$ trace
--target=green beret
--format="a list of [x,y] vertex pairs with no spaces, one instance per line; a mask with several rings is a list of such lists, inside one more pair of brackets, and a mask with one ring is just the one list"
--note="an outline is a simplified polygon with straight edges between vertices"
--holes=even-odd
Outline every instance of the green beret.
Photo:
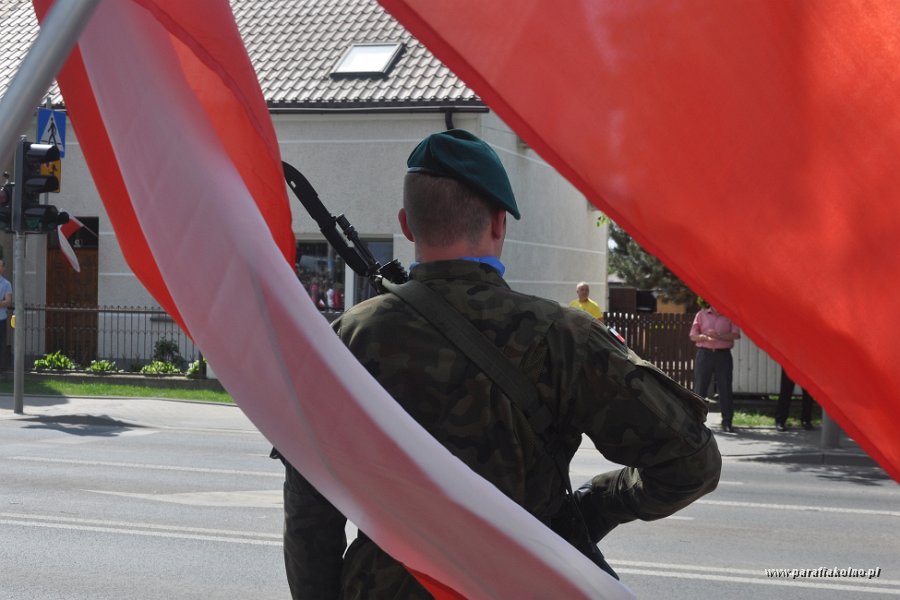
[[521,218],[507,174],[494,150],[486,143],[467,131],[460,129],[454,129],[429,135],[417,145],[407,160],[408,172],[419,173],[452,178],[470,187],[489,201],[501,206],[516,218]]

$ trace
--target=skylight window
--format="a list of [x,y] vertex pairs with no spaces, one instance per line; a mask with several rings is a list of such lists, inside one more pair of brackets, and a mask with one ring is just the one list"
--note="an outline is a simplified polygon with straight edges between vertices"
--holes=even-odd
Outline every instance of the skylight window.
[[354,43],[343,56],[332,73],[333,76],[385,76],[396,60],[402,49],[402,43]]

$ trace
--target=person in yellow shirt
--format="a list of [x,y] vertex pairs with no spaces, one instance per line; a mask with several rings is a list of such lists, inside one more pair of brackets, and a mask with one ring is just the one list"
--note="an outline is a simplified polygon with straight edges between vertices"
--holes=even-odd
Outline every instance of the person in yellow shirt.
[[602,312],[598,304],[589,298],[589,285],[585,282],[580,282],[576,287],[577,298],[569,303],[569,307],[579,308],[587,312],[596,318],[602,320],[603,317]]

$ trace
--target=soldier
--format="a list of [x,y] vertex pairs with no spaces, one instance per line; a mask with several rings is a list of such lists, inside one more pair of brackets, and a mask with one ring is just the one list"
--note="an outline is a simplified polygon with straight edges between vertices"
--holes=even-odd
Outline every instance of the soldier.
[[[600,322],[584,312],[571,310],[551,301],[514,292],[505,284],[500,256],[509,215],[520,216],[507,175],[494,151],[484,142],[462,129],[428,135],[410,154],[399,221],[404,235],[415,244],[416,261],[411,267],[411,277],[435,291],[466,318],[535,384],[540,403],[550,410],[554,440],[551,448],[541,446],[522,410],[444,336],[397,296],[388,292],[353,307],[333,323],[334,330],[365,367],[422,426],[459,459],[549,526],[562,510],[570,463],[585,432],[606,458],[629,467],[594,477],[582,490],[582,506],[594,543],[619,523],[665,518],[716,487],[722,462],[714,438],[704,425],[706,404],[619,343]],[[345,518],[288,464],[285,486],[285,562],[293,598],[431,598],[427,591],[400,565],[361,532],[345,554]]]

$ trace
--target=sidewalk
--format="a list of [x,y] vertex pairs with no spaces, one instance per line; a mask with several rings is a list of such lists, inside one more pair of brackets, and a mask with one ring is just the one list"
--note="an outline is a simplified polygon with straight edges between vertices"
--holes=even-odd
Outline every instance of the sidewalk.
[[13,412],[13,399],[11,395],[0,395],[0,419],[19,419],[77,417],[162,429],[182,429],[253,432],[258,430],[236,405],[205,402],[132,397],[126,398],[113,397],[107,398],[96,398],[49,396],[25,396],[22,416]]
[[776,432],[774,425],[758,427],[735,427],[735,434],[721,432],[721,414],[717,412],[710,412],[707,417],[707,425],[714,433],[723,458],[733,459],[764,460],[812,464],[856,466],[878,466],[851,438],[841,434],[838,448],[822,448],[822,432],[820,428],[808,431],[798,427],[792,428],[785,432]]
[[[24,416],[13,413],[13,396],[1,395],[0,400],[0,419],[67,418],[88,418],[163,429],[191,429],[200,430],[257,431],[255,427],[237,406],[214,403],[146,398],[73,398],[42,396],[27,396],[24,401]],[[723,458],[737,460],[768,460],[812,464],[859,466],[876,466],[875,462],[862,451],[855,442],[845,436],[841,436],[839,448],[821,449],[821,430],[806,431],[798,427],[782,433],[771,427],[736,428],[733,434],[723,433],[720,428],[722,416],[717,412],[710,412],[706,424],[713,430]]]

